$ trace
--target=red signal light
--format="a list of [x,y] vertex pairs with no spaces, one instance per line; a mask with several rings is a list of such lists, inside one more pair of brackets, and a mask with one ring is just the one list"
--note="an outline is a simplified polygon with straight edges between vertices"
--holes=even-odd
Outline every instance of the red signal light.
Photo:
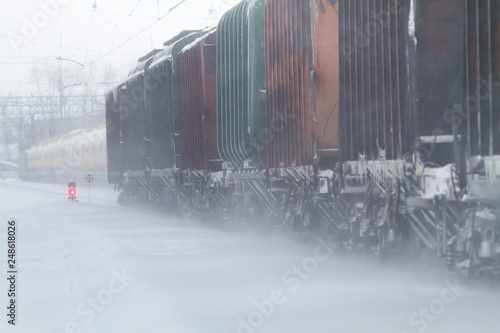
[[69,195],[72,197],[76,196],[76,189],[72,188],[70,189],[69,190]]

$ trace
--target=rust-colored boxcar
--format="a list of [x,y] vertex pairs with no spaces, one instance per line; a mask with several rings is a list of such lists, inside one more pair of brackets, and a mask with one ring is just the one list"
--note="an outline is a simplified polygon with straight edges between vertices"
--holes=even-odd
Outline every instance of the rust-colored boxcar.
[[267,169],[314,165],[322,157],[338,155],[338,96],[339,92],[338,59],[338,7],[335,1],[318,0],[312,1],[289,1],[267,0],[265,13],[266,25],[265,35],[266,53],[267,133],[266,137],[267,149]]
[[216,31],[213,30],[192,44],[185,47],[177,56],[177,80],[179,99],[179,109],[182,158],[181,168],[185,170],[210,170],[215,171],[220,169],[220,159],[217,148],[216,106]]

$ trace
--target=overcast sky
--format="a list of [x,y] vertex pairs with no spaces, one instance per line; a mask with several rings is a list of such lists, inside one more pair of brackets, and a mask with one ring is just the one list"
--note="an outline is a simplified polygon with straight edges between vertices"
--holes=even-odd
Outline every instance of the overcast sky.
[[82,67],[74,62],[86,65],[84,70],[96,70],[111,61],[121,75],[125,75],[138,57],[147,53],[154,48],[161,48],[164,41],[184,29],[201,28],[214,25],[226,10],[237,4],[241,0],[14,0],[0,0],[0,96],[25,94],[30,92],[33,86],[32,69],[38,64],[57,64],[56,56],[74,61],[63,60],[66,66],[72,65]]

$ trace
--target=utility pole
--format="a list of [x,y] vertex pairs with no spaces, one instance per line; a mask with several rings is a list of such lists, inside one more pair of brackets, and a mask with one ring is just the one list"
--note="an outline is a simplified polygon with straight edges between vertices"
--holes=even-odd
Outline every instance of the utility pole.
[[58,81],[59,99],[59,118],[62,118],[63,112],[62,100],[63,96],[62,89],[62,74],[61,65],[59,62],[58,67]]
[[10,161],[11,156],[10,158],[9,139],[10,134],[9,136],[8,130],[9,126],[7,117],[6,116],[5,106],[3,104],[2,106],[2,114],[4,119],[2,129],[2,133],[5,149],[5,155],[7,160]]

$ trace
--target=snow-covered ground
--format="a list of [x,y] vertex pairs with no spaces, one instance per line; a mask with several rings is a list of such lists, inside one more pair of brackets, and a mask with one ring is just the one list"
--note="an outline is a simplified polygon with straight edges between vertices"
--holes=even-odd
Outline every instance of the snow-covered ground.
[[79,202],[67,202],[67,187],[59,185],[22,182],[10,179],[0,183],[0,270],[7,276],[7,248],[6,239],[8,219],[16,219],[18,261],[16,327],[7,324],[8,291],[10,284],[5,277],[0,281],[0,332],[47,333],[77,332],[84,333],[306,333],[391,333],[436,332],[441,333],[500,332],[500,289],[476,283],[465,283],[438,269],[416,263],[396,265],[358,256],[343,258],[331,250],[328,241],[298,242],[284,236],[237,228],[223,229],[219,226],[181,220],[150,211],[119,207],[112,189],[92,189],[92,203],[88,204],[88,189],[83,183],[79,189]]

